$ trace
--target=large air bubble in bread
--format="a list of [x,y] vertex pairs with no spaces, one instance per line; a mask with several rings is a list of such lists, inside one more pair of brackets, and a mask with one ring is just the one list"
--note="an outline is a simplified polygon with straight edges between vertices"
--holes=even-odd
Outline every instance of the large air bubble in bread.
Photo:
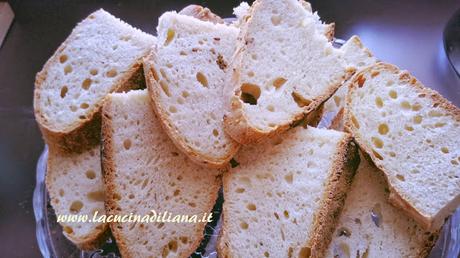
[[360,145],[373,159],[377,166],[383,170],[388,178],[391,192],[390,199],[394,204],[402,208],[428,230],[438,230],[446,218],[460,203],[460,169],[457,160],[460,155],[460,110],[437,93],[425,87],[406,71],[401,71],[396,67],[388,64],[378,63],[364,70],[355,76],[347,99],[346,116],[346,129],[352,132]]

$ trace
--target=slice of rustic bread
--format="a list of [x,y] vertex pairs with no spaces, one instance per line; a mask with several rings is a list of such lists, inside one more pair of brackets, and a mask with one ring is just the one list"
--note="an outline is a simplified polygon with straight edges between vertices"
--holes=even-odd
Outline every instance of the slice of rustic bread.
[[322,257],[331,239],[337,217],[341,210],[355,170],[359,162],[356,147],[352,142],[351,136],[345,133],[324,129],[296,127],[286,133],[283,139],[276,137],[258,145],[244,146],[234,159],[240,164],[224,175],[223,183],[224,187],[223,226],[217,249],[219,257]]
[[149,57],[144,60],[144,68],[146,76],[146,82],[154,104],[154,108],[165,130],[179,149],[198,164],[210,167],[224,167],[239,148],[239,144],[223,131],[223,91],[224,83],[230,75],[227,65],[235,49],[238,28],[222,24],[216,24],[173,12],[166,12],[159,18],[158,33],[158,43],[156,49]]
[[[370,65],[375,64],[377,60],[370,51],[370,50],[365,47],[358,36],[352,36],[341,48],[344,52],[343,56],[349,64],[353,65],[358,71]],[[334,129],[343,127],[343,122],[342,117],[343,109],[345,105],[345,99],[351,79],[349,79],[343,83],[340,87],[331,98],[324,103],[324,114],[329,117],[333,117],[332,121]]]
[[398,209],[390,205],[387,201],[388,195],[386,183],[382,173],[365,158],[361,158],[360,164],[355,176],[350,190],[347,195],[346,201],[330,245],[327,252],[327,257],[409,257],[413,258],[426,257],[430,251],[436,237],[437,236],[425,231],[412,219],[408,217]]
[[[107,224],[96,222],[90,222],[97,210],[99,215],[105,215],[104,202],[104,190],[100,158],[100,145],[80,154],[68,154],[52,148],[49,149],[46,179],[46,186],[50,197],[51,203],[57,217],[73,217],[75,222],[67,221],[61,221],[64,236],[80,248],[85,250],[89,250],[97,248],[105,241],[109,231]],[[80,222],[75,219],[82,218]],[[82,220],[86,217],[86,221]]]
[[[174,215],[186,215],[190,217],[196,214],[200,221],[204,213],[210,213],[217,198],[221,183],[219,171],[214,169],[206,169],[194,164],[174,146],[167,135],[162,129],[159,120],[152,110],[147,90],[110,94],[103,109],[102,129],[103,137],[103,168],[107,194],[106,207],[107,215],[153,215],[152,210],[157,213],[157,219],[165,213],[170,213]],[[122,223],[114,222],[110,225],[118,246],[123,257],[188,257],[195,251],[203,237],[205,222],[193,223],[154,222],[146,223]]]
[[365,69],[354,76],[347,98],[345,113],[345,128],[352,133],[362,149],[368,153],[379,169],[383,170],[389,183],[390,193],[390,202],[399,207],[421,224],[425,229],[436,230],[440,228],[444,221],[460,204],[460,109],[449,102],[436,92],[425,87],[406,71],[401,71],[393,65],[379,63]]
[[143,77],[141,63],[141,58],[148,53],[155,42],[155,37],[134,28],[101,9],[90,15],[76,26],[68,37],[45,64],[41,72],[37,74],[35,85],[34,102],[35,117],[47,143],[65,151],[80,152],[100,143],[100,110],[107,94],[114,91],[121,91],[142,85]]
[[232,93],[230,98],[229,109],[224,118],[225,130],[237,141],[243,144],[248,144],[279,133],[288,129],[293,124],[315,109],[335,92],[342,82],[350,76],[354,70],[342,56],[344,51],[335,48],[324,34],[324,30],[318,29],[319,16],[306,9],[298,0],[259,0],[254,2],[244,23],[241,27],[238,46],[234,59],[231,65],[233,74],[229,87]]

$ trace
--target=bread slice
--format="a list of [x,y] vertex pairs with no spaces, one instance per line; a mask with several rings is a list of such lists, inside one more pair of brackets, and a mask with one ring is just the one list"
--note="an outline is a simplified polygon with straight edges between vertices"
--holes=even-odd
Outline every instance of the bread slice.
[[330,245],[329,246],[326,257],[409,257],[414,258],[423,257],[427,257],[434,243],[436,236],[424,230],[412,219],[408,217],[398,209],[394,207],[387,202],[388,194],[388,189],[384,178],[381,172],[364,158],[361,158],[360,164],[347,197]]
[[254,2],[246,19],[246,23],[242,25],[238,46],[232,65],[233,74],[230,85],[232,92],[228,106],[229,110],[224,118],[225,130],[237,141],[242,144],[249,144],[289,129],[292,124],[301,119],[307,114],[314,110],[334,93],[343,81],[349,77],[355,69],[347,64],[343,56],[342,50],[335,49],[324,34],[324,30],[318,28],[319,16],[306,9],[298,0],[259,0]]
[[[200,221],[204,213],[211,212],[221,186],[220,171],[213,169],[206,169],[194,164],[174,146],[167,135],[162,129],[159,120],[153,112],[147,90],[124,93],[115,93],[110,95],[103,109],[102,131],[103,135],[103,166],[107,194],[106,207],[108,215],[125,215],[130,213],[143,216],[147,214],[152,215],[151,210],[155,210],[158,217],[167,212],[176,215],[187,215],[191,217],[196,214]],[[205,222],[195,223],[140,223],[121,223],[115,222],[110,225],[122,257],[188,257],[195,251],[203,237]]]
[[340,212],[356,168],[359,162],[356,147],[352,142],[351,136],[345,133],[324,129],[297,127],[288,131],[283,139],[276,137],[259,145],[245,146],[234,159],[240,164],[224,175],[223,184],[224,193],[223,216],[223,226],[217,249],[219,257],[323,257],[332,235],[335,225],[337,216]]
[[134,28],[105,11],[101,9],[90,15],[76,26],[68,37],[45,64],[41,72],[37,74],[35,83],[34,104],[35,117],[47,143],[67,152],[79,152],[99,144],[100,138],[100,110],[107,94],[114,91],[121,91],[142,85],[143,77],[141,63],[141,58],[148,53],[155,42],[155,37]]
[[[372,54],[370,50],[365,47],[358,36],[352,36],[341,48],[344,53],[343,57],[348,61],[346,62],[356,67],[358,71],[364,68],[377,62],[377,58]],[[343,121],[342,119],[343,109],[345,105],[345,99],[351,79],[349,79],[343,83],[331,98],[324,103],[324,114],[329,117],[332,117],[332,121],[334,129],[339,128],[343,128]]]
[[100,145],[80,154],[68,154],[52,148],[49,149],[46,179],[46,185],[50,198],[50,202],[58,219],[59,216],[86,217],[87,221],[74,222],[64,221],[57,221],[62,225],[64,236],[83,250],[90,250],[95,249],[102,245],[108,236],[109,231],[107,224],[96,222],[89,222],[93,217],[96,210],[100,216],[105,214],[104,203],[104,190],[100,158]]
[[144,60],[144,68],[146,75],[146,82],[154,104],[154,108],[165,130],[179,149],[198,164],[210,167],[224,167],[239,148],[239,144],[226,134],[223,129],[223,89],[226,78],[230,75],[227,65],[235,49],[238,28],[222,24],[216,24],[173,12],[166,12],[159,18],[157,50]]
[[378,168],[383,170],[389,183],[390,193],[389,198],[390,202],[399,207],[421,224],[426,230],[436,230],[440,228],[444,221],[460,204],[460,110],[436,92],[425,87],[406,71],[401,71],[393,65],[378,63],[363,70],[353,78],[347,98],[345,113],[345,129],[352,133],[362,150],[368,153]]

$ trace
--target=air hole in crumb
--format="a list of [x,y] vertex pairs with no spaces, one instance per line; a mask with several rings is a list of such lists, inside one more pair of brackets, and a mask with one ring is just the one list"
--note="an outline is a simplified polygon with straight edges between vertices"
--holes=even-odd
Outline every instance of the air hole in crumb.
[[422,107],[419,103],[415,103],[412,107],[412,110],[415,111],[419,111]]
[[107,77],[112,78],[116,76],[117,74],[117,70],[113,68],[114,69],[111,69],[106,73]]
[[171,93],[170,93],[168,84],[163,80],[159,80],[161,81],[159,82],[162,89],[165,94],[169,97],[171,96]]
[[173,194],[173,196],[178,196],[180,194],[180,190],[178,189],[176,189]]
[[407,131],[412,131],[415,129],[411,126],[406,125],[405,128]]
[[440,128],[440,127],[444,127],[446,124],[447,123],[437,122],[435,125],[435,127]]
[[198,82],[200,82],[201,85],[207,88],[208,86],[208,81],[206,77],[203,73],[199,72],[196,74],[196,78]]
[[216,138],[219,134],[219,133],[217,129],[213,129],[213,134]]
[[411,106],[409,102],[407,101],[403,101],[402,103],[401,101],[401,106],[402,108],[407,110],[411,109]]
[[253,71],[250,71],[246,74],[250,77],[253,77],[255,75]]
[[64,232],[68,234],[72,234],[73,232],[73,231],[72,227],[68,226],[64,226],[63,228]]
[[90,72],[90,74],[94,76],[98,74],[98,69],[91,69]]
[[83,120],[86,119],[86,116],[82,115],[78,117],[80,118],[79,119]]
[[63,86],[61,89],[60,95],[62,99],[63,98],[66,96],[66,95],[68,91],[68,87],[67,86]]
[[80,106],[80,108],[85,109],[87,109],[89,106],[90,105],[86,103],[82,103]]
[[429,116],[432,117],[441,117],[443,114],[441,112],[434,110],[430,110],[428,113]]
[[381,139],[376,137],[372,137],[371,139],[375,147],[380,148],[382,148],[384,145],[383,141]]
[[389,128],[387,124],[383,123],[385,124],[380,124],[378,128],[378,132],[383,135],[387,134],[389,132]]
[[249,225],[245,222],[241,222],[240,225],[241,229],[246,230],[248,229]]
[[402,175],[398,174],[397,173],[396,178],[401,181],[405,181],[405,177]]
[[73,112],[75,112],[79,109],[75,106],[71,105],[70,108],[70,110]]
[[292,92],[292,94],[291,94],[293,99],[297,104],[300,107],[304,107],[310,105],[312,101],[308,99],[305,98],[298,93],[296,92]]
[[82,87],[84,90],[88,90],[90,88],[92,81],[91,79],[87,78],[82,82]]
[[256,205],[251,203],[247,205],[247,209],[251,211],[255,211],[256,209]]
[[176,113],[177,112],[177,108],[175,106],[171,106],[170,105],[169,110],[171,113]]
[[126,150],[129,150],[131,147],[132,143],[130,139],[126,139],[123,141],[123,145]]
[[80,212],[81,208],[82,210],[83,204],[81,201],[74,201],[70,206],[69,211],[70,209],[70,212],[75,214],[76,213]]
[[264,255],[265,257],[269,257],[270,256],[268,252],[266,251],[265,250]]
[[356,117],[352,114],[351,117],[351,121],[354,126],[358,129],[360,128],[360,125]]
[[183,97],[186,98],[190,95],[187,91],[183,91],[182,94]]
[[240,97],[243,102],[252,105],[256,105],[257,103],[257,101],[260,96],[261,92],[260,87],[254,84],[247,83],[243,83],[241,87],[241,95]]
[[63,197],[64,195],[64,191],[65,190],[61,189],[59,191],[59,196]]
[[288,174],[284,176],[285,181],[289,184],[292,184],[293,180],[293,174],[291,173]]
[[73,70],[71,65],[67,65],[66,67],[65,65],[64,72],[65,76],[66,75],[72,72],[72,70]]
[[64,63],[68,60],[68,56],[66,55],[61,55],[59,58],[60,63]]
[[166,39],[164,44],[165,46],[169,45],[174,38],[175,34],[175,31],[174,30],[170,28],[170,29],[167,30]]
[[398,98],[396,97],[398,96],[396,91],[392,90],[390,91],[389,92],[389,96],[394,99]]
[[420,124],[421,123],[423,119],[422,116],[418,115],[417,115],[415,116],[414,116],[413,120],[415,124]]
[[287,80],[285,78],[279,77],[275,79],[272,84],[273,84],[273,86],[277,89],[278,89],[284,85]]
[[377,151],[373,150],[372,151],[373,154],[377,159],[382,160],[383,160],[383,158]]
[[268,111],[273,112],[275,111],[274,107],[272,105],[268,105],[267,108]]
[[289,218],[289,212],[286,210],[284,210],[283,214],[285,218]]
[[380,72],[379,71],[375,71],[371,73],[371,78],[374,78],[380,74]]
[[383,108],[383,101],[380,97],[376,97],[375,102],[377,107],[381,108],[382,106]]
[[96,173],[92,170],[88,170],[87,172],[86,170],[86,174],[85,172],[87,178],[90,179],[94,179],[96,177]]
[[245,189],[243,188],[238,188],[234,191],[237,193],[241,193],[245,192]]
[[443,147],[442,146],[441,151],[446,154],[449,153],[449,149],[447,147]]
[[361,87],[363,86],[366,80],[366,78],[361,74],[360,74],[357,79],[358,86]]
[[92,192],[89,192],[87,195],[88,199],[92,201],[101,202],[103,202],[105,199],[105,193],[102,191],[96,191]]
[[271,19],[272,24],[275,26],[279,25],[281,22],[281,17],[277,15],[278,16],[272,16]]

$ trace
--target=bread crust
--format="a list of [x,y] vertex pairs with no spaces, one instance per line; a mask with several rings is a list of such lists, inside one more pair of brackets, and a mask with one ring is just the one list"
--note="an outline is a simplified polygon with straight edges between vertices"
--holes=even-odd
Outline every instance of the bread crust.
[[[433,232],[437,232],[441,227],[446,219],[450,214],[451,207],[456,207],[460,202],[460,195],[455,198],[433,217],[420,213],[409,201],[404,198],[402,193],[398,192],[391,184],[388,184],[390,192],[388,201],[394,206],[399,208],[409,216],[419,223],[424,229]],[[351,95],[358,86],[358,81],[362,75],[374,71],[382,71],[386,70],[395,73],[400,73],[400,69],[393,65],[381,62],[379,62],[358,72],[352,79],[346,99],[344,116],[345,120],[344,123],[345,131],[350,132],[354,137],[360,148],[368,154],[372,161],[384,174],[385,179],[389,183],[388,172],[380,163],[378,158],[374,155],[372,151],[366,144],[351,121],[351,117],[354,116],[350,110],[351,104]],[[433,101],[433,105],[440,107],[451,113],[456,120],[460,122],[460,109],[444,98],[437,92],[424,86],[414,77],[406,71],[402,71],[400,77],[400,81],[406,82],[418,92],[427,96]]]
[[[102,110],[102,147],[101,151],[102,163],[102,169],[106,194],[105,205],[106,215],[115,215],[119,207],[116,200],[121,195],[117,190],[117,184],[115,183],[116,171],[115,162],[113,158],[115,154],[114,149],[113,136],[114,132],[112,123],[111,110],[111,97],[109,96]],[[122,257],[135,258],[129,249],[128,242],[119,227],[119,223],[115,222],[109,223],[113,235],[117,243],[120,253]],[[202,223],[196,226],[199,230],[195,231],[194,242],[190,246],[183,254],[178,254],[178,257],[189,257],[198,247],[204,237],[203,233],[206,225]],[[218,175],[216,175],[215,183],[207,186],[213,188],[211,197],[210,199],[214,202],[209,202],[207,207],[204,208],[211,212],[218,197],[218,192],[222,183],[221,174]]]
[[[89,251],[90,250],[94,250],[101,247],[106,241],[110,236],[110,231],[107,224],[101,224],[101,228],[96,228],[89,234],[85,237],[81,238],[72,237],[74,236],[68,234],[64,231],[62,231],[63,235],[73,243],[79,248],[83,250]],[[50,146],[48,154],[47,167],[45,181],[45,183],[50,199],[53,199],[48,189],[52,184],[52,180],[51,180],[49,171],[51,170],[52,166],[51,160],[59,151]]]
[[[40,97],[41,85],[46,78],[49,67],[56,62],[59,55],[66,47],[68,39],[62,44],[53,56],[45,65],[42,71],[37,74],[35,83],[34,98],[34,111],[36,120],[41,131],[45,141],[48,145],[67,153],[80,153],[93,147],[100,143],[101,119],[101,110],[106,98],[104,98],[89,111],[85,118],[77,123],[62,130],[51,127],[42,111],[39,107],[38,100]],[[141,59],[139,59],[126,73],[116,81],[112,90],[116,92],[120,92],[138,88],[140,86],[145,87],[144,77],[142,69]]]
[[311,251],[311,257],[324,257],[326,251],[329,245],[340,214],[344,205],[347,193],[350,188],[354,175],[359,164],[359,155],[355,144],[351,135],[346,134],[337,146],[337,151],[333,158],[334,162],[329,172],[329,176],[320,207],[314,216],[312,228],[312,234],[306,245]]
[[161,93],[161,88],[154,75],[158,69],[155,68],[155,54],[153,50],[144,60],[144,66],[145,80],[152,103],[153,109],[161,122],[161,124],[165,131],[179,150],[180,150],[185,154],[195,163],[201,166],[212,168],[224,168],[239,149],[240,145],[236,142],[232,140],[229,142],[230,146],[229,150],[225,156],[217,157],[210,156],[209,154],[196,151],[195,149],[188,145],[182,135],[173,124],[170,119],[166,114],[168,113],[159,102],[158,100]]

